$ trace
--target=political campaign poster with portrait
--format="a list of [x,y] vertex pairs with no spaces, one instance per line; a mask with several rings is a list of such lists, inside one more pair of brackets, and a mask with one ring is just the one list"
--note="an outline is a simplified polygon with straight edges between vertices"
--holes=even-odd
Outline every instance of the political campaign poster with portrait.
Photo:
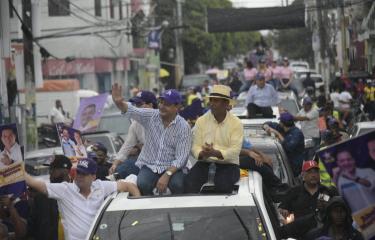
[[23,148],[19,144],[18,137],[18,133],[17,129],[16,124],[10,124],[6,125],[0,125],[0,132],[1,139],[0,148],[0,196],[8,196],[15,199],[25,195],[26,189],[26,185],[24,177],[23,152]]
[[80,102],[80,105],[74,120],[73,128],[74,128],[82,132],[91,132],[96,130],[99,124],[100,119],[103,113],[104,106],[107,100],[108,94],[103,94],[96,96],[87,98],[83,98]]
[[320,150],[318,153],[320,161],[324,164],[328,172],[331,176],[340,194],[346,201],[351,209],[353,218],[360,228],[367,240],[375,237],[375,131],[368,133],[328,147]]
[[67,126],[62,123],[61,123],[56,124],[56,125],[64,155],[70,159],[73,163],[77,162],[79,159],[83,158],[87,158],[87,154],[85,146],[82,138],[81,131],[78,130]]

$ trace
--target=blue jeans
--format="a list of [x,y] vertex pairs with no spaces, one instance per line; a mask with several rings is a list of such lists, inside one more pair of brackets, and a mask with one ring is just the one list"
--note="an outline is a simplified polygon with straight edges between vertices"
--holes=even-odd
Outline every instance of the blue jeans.
[[127,159],[116,167],[116,173],[118,173],[121,179],[124,179],[131,174],[138,175],[139,171],[139,169],[135,164],[136,161],[138,156],[134,157],[131,157]]
[[[151,169],[146,166],[142,166],[142,167],[139,172],[137,179],[137,184],[140,191],[142,195],[151,195],[153,194],[153,190],[156,186],[157,182],[159,179],[164,173],[158,174],[159,173],[154,173]],[[182,194],[184,191],[184,175],[182,171],[183,170],[179,170],[171,176],[168,185],[168,187],[173,194]]]

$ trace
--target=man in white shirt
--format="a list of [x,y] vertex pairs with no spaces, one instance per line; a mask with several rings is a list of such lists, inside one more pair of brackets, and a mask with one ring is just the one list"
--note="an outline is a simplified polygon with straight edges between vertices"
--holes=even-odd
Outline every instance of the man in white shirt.
[[51,122],[53,125],[57,123],[65,122],[65,112],[62,105],[61,100],[56,100],[55,103],[55,105],[51,110],[49,115]]
[[90,159],[81,159],[77,165],[77,174],[73,184],[65,182],[61,183],[45,183],[44,181],[38,180],[27,174],[26,173],[25,178],[27,185],[40,192],[45,194],[49,197],[57,200],[58,206],[62,216],[62,221],[64,228],[64,235],[67,240],[85,240],[97,212],[107,196],[117,191],[128,192],[134,196],[140,196],[140,193],[137,187],[133,182],[121,181],[116,182],[95,180],[96,176],[97,166],[96,162]]
[[[145,137],[144,130],[143,126],[133,119],[126,138],[126,140],[117,154],[115,160],[112,165],[109,171],[109,175],[110,174],[118,173],[120,178],[125,178],[131,174],[138,175],[139,169],[135,164],[136,161],[141,151],[142,147],[145,142]],[[137,107],[142,108],[157,109],[157,101],[156,97],[152,92],[148,91],[140,91],[137,95],[129,100],[133,104]]]
[[336,109],[339,109],[340,105],[340,99],[339,101],[340,94],[337,88],[336,87],[334,88],[332,93],[330,93],[330,98],[334,105],[335,110]]
[[256,76],[256,85],[251,86],[247,94],[246,102],[245,104],[247,108],[248,112],[248,118],[255,118],[259,113],[265,118],[273,118],[273,113],[272,106],[276,106],[280,102],[277,91],[269,84],[266,84],[265,79],[265,75],[258,73]]
[[313,107],[313,103],[311,98],[310,97],[306,97],[303,101],[303,107],[299,112],[294,118],[295,121],[300,121],[301,123],[301,129],[306,140],[307,139],[312,139],[312,146],[308,148],[307,146],[306,148],[306,159],[313,159],[313,157],[315,153],[315,151],[320,144],[319,120],[319,113],[317,109]]
[[6,127],[2,128],[1,133],[1,140],[4,146],[3,150],[0,154],[0,168],[11,164],[17,162],[21,162],[23,159],[22,153],[20,145],[16,142],[16,134],[15,129],[9,126],[10,127]]
[[341,92],[339,96],[340,108],[340,110],[342,114],[342,122],[345,126],[347,124],[350,114],[351,110],[350,112],[352,96],[348,91],[345,90]]

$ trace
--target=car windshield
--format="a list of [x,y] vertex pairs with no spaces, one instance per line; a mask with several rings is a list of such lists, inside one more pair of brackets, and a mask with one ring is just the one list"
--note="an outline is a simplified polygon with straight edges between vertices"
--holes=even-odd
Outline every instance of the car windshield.
[[258,212],[257,208],[253,206],[225,207],[218,207],[192,208],[177,208],[155,209],[138,210],[116,211],[108,211],[103,214],[101,221],[97,225],[92,239],[120,239],[143,240],[153,239],[156,240],[173,239],[177,240],[204,239],[267,239],[267,235],[261,219]]
[[282,99],[279,105],[280,107],[285,109],[290,113],[293,115],[296,115],[299,111],[296,101],[295,101],[292,99]]

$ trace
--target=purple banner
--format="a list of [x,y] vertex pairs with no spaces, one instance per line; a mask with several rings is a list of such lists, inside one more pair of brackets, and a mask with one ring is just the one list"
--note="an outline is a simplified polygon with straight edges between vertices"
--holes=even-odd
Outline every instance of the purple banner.
[[359,136],[321,150],[318,153],[320,159],[327,169],[337,187],[340,194],[345,199],[352,211],[354,219],[367,239],[375,237],[375,151],[375,131]]

